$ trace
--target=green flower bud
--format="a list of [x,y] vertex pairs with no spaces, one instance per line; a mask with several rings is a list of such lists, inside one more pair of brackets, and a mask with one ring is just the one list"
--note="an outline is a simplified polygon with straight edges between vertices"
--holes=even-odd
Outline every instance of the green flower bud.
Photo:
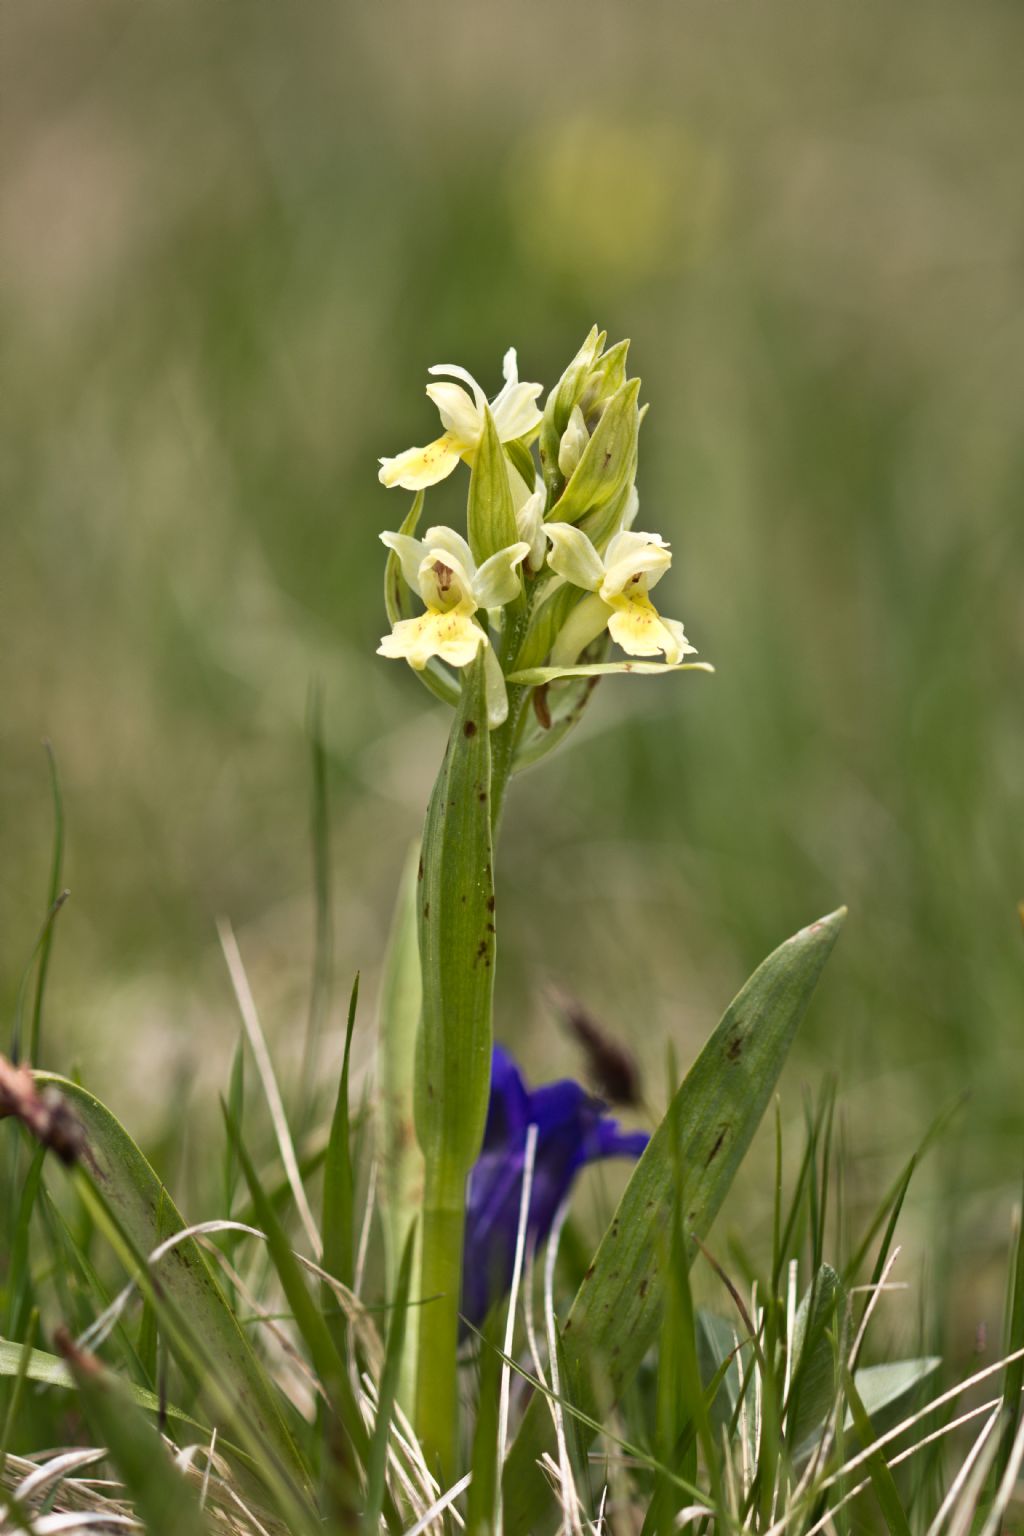
[[561,474],[567,480],[571,477],[581,458],[589,440],[589,434],[581,408],[577,405],[573,409],[569,423],[560,441],[558,455],[558,466]]
[[[563,491],[550,508],[549,516],[563,522],[576,523],[589,514],[593,522],[613,501],[624,505],[636,473],[638,437],[640,418],[637,400],[641,381],[634,379],[625,383],[607,403],[596,426]],[[616,530],[610,527],[607,537]]]
[[573,409],[579,403],[587,389],[591,374],[600,359],[607,335],[594,326],[547,399],[540,431],[539,450],[543,473],[550,492],[557,494],[565,478],[558,469],[558,454],[561,440],[568,426]]
[[624,340],[605,350],[606,332],[598,332],[595,325],[547,399],[540,431],[539,453],[550,505],[557,502],[571,476],[578,466],[586,446],[585,434],[593,436],[612,400],[618,397],[627,381],[626,364],[629,342]]

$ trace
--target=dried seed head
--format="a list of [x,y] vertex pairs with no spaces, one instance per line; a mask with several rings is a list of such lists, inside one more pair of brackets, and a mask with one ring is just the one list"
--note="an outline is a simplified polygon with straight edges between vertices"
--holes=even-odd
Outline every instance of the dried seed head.
[[623,1106],[640,1106],[643,1098],[639,1069],[634,1055],[610,1034],[576,998],[559,988],[550,988],[551,1000],[582,1050],[586,1060],[591,1080],[596,1090],[608,1103]]
[[52,1151],[68,1166],[76,1162],[85,1149],[84,1131],[74,1112],[56,1088],[48,1085],[40,1094],[30,1069],[26,1066],[15,1066],[0,1055],[0,1118],[16,1117],[40,1143]]

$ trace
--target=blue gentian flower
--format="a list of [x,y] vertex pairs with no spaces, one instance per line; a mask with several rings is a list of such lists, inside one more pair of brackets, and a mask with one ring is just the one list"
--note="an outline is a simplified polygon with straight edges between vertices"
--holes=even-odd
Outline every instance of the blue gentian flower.
[[483,1146],[468,1183],[462,1310],[469,1323],[480,1325],[492,1304],[508,1292],[511,1282],[518,1228],[527,1137],[530,1124],[538,1127],[526,1238],[534,1249],[547,1238],[558,1210],[571,1189],[578,1171],[588,1163],[611,1157],[640,1157],[649,1139],[645,1132],[622,1132],[616,1120],[605,1113],[603,1104],[570,1078],[529,1090],[512,1058],[500,1047],[494,1046],[489,1107]]

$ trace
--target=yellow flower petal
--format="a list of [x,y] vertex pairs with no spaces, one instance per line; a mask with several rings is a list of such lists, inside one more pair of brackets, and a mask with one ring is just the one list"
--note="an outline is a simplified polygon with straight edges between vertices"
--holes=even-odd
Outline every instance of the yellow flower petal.
[[613,611],[608,621],[608,628],[612,638],[627,654],[638,656],[652,656],[664,652],[667,662],[675,664],[694,649],[687,642],[681,626],[677,621],[664,621],[645,594],[638,592],[631,596],[623,596],[613,600]]
[[486,634],[465,609],[454,609],[445,613],[430,609],[414,619],[398,621],[390,635],[383,636],[377,653],[393,659],[406,659],[415,670],[423,670],[431,657],[436,655],[456,668],[464,667],[474,659],[481,644],[488,645]]
[[414,491],[427,488],[440,482],[452,473],[460,460],[461,450],[459,442],[448,432],[427,446],[411,448],[392,458],[382,458],[378,480],[389,488],[397,486]]

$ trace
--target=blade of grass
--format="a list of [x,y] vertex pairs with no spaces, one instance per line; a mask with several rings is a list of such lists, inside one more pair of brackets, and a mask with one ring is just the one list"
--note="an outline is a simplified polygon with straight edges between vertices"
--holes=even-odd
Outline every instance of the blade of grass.
[[330,855],[330,819],[327,782],[327,763],[323,719],[323,688],[315,681],[310,687],[307,711],[307,728],[311,759],[311,836],[315,905],[313,970],[301,1075],[301,1103],[308,1108],[311,1099],[316,1057],[330,1005],[333,971],[333,916]]
[[197,1492],[175,1466],[149,1421],[145,1419],[117,1377],[104,1369],[95,1357],[77,1349],[67,1333],[58,1341],[77,1387],[82,1408],[97,1443],[106,1446],[149,1536],[211,1536],[211,1529],[201,1510]]
[[[865,1458],[872,1485],[891,1536],[911,1536],[911,1529],[890,1468],[881,1448],[877,1447]],[[844,1365],[842,1369],[844,1391],[858,1437],[865,1449],[873,1444],[875,1437],[872,1423],[849,1370]]]
[[[349,1102],[350,1057],[358,1002],[359,978],[357,973],[351,990],[342,1065],[324,1168],[322,1223],[324,1244],[323,1267],[351,1290],[354,1276],[354,1174],[351,1156]],[[321,1303],[339,1355],[344,1358],[346,1330],[345,1318],[330,1287],[321,1286]]]
[[415,1230],[408,1235],[400,1266],[397,1286],[393,1295],[383,1371],[379,1383],[376,1422],[367,1460],[367,1482],[363,1529],[367,1536],[377,1536],[386,1493],[386,1475],[392,1416],[395,1408],[404,1344],[415,1243]]

